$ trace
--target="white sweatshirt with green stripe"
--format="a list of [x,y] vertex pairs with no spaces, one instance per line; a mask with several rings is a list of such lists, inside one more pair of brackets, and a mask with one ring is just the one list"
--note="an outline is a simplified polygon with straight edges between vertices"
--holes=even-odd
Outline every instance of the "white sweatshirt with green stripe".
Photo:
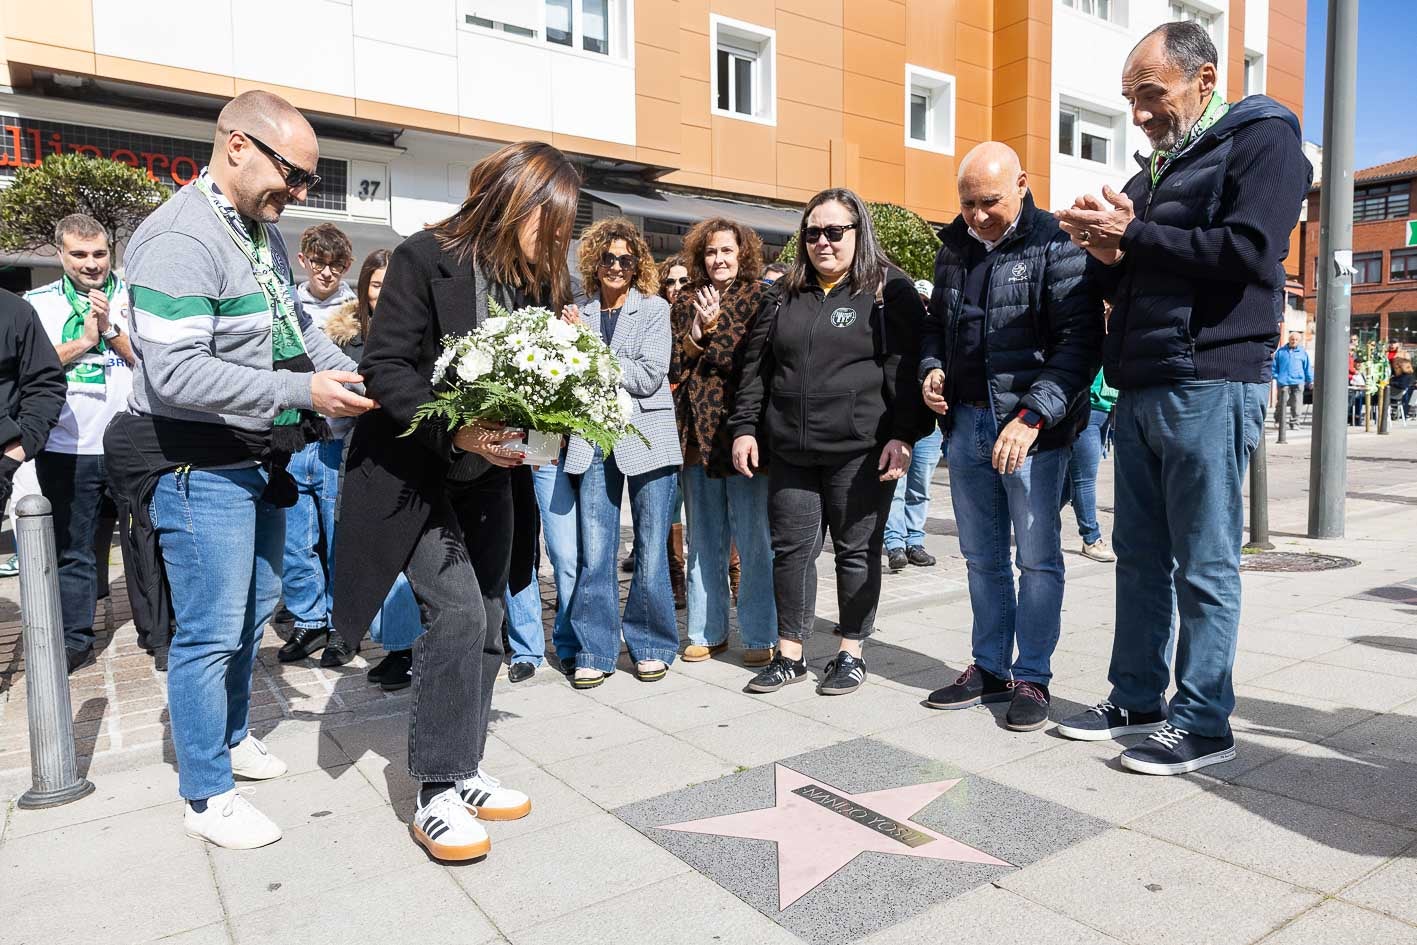
[[[273,370],[271,309],[245,258],[199,190],[188,184],[147,218],[130,238],[125,259],[133,313],[132,338],[138,358],[128,407],[135,413],[199,422],[218,423],[253,431],[269,430],[276,415],[289,408],[312,409],[310,374]],[[317,370],[356,370],[356,365],[338,349],[299,307],[293,285],[286,286],[296,307],[307,352]],[[287,259],[285,245],[275,224],[265,224],[277,259]]]

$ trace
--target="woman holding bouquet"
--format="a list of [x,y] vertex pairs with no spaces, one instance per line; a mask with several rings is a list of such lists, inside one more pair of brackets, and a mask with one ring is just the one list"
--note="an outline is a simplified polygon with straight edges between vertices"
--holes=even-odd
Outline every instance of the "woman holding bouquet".
[[759,282],[763,266],[761,240],[752,229],[729,219],[715,218],[696,224],[685,237],[683,252],[692,281],[681,290],[672,310],[674,345],[669,378],[677,386],[674,394],[681,444],[685,462],[681,479],[687,524],[687,627],[690,643],[683,655],[688,662],[705,660],[727,648],[730,603],[729,566],[731,544],[736,543],[742,562],[737,612],[746,666],[764,665],[771,660],[777,637],[777,615],[771,583],[772,554],[768,529],[768,494],[766,477],[746,478],[733,470],[728,422],[739,387],[743,347],[769,289]]
[[580,646],[572,683],[578,689],[595,688],[613,671],[620,650],[621,626],[616,558],[619,543],[621,498],[628,480],[633,522],[635,569],[623,617],[623,634],[641,681],[661,680],[677,652],[678,636],[672,596],[663,593],[669,585],[666,545],[675,497],[677,471],[682,461],[667,375],[671,348],[669,304],[657,295],[658,274],[648,247],[635,225],[623,217],[599,221],[582,234],[578,262],[590,299],[583,311],[570,304],[563,315],[571,323],[583,321],[609,345],[624,372],[619,385],[633,401],[631,421],[638,431],[622,437],[608,456],[579,436],[570,440],[564,458],[565,472],[577,479],[581,556],[569,621]]
[[516,819],[530,812],[531,802],[524,794],[505,788],[481,769],[493,684],[502,663],[501,629],[514,526],[509,472],[523,457],[512,435],[495,423],[475,422],[450,432],[445,423],[422,423],[404,439],[419,410],[435,398],[431,379],[446,335],[465,335],[487,320],[492,299],[509,310],[537,302],[558,307],[571,297],[565,251],[571,236],[580,182],[575,166],[556,148],[536,141],[507,146],[475,165],[470,175],[468,196],[457,213],[400,244],[389,262],[361,368],[371,397],[382,406],[357,425],[350,443],[340,525],[336,533],[336,625],[346,633],[367,628],[399,573],[404,573],[423,614],[425,630],[413,649],[408,771],[421,784],[411,830],[414,839],[438,860],[468,860],[487,854],[491,843],[478,821]]

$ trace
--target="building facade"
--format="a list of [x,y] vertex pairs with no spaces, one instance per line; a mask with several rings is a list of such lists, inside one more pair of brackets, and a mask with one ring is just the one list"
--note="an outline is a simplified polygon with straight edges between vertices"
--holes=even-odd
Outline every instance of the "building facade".
[[[1355,336],[1361,331],[1375,332],[1378,339],[1397,342],[1407,347],[1417,346],[1417,191],[1417,155],[1365,169],[1354,174],[1353,235],[1353,279],[1350,327]],[[1311,334],[1316,317],[1319,238],[1321,222],[1321,191],[1317,186],[1308,195],[1307,214],[1303,227],[1303,278],[1306,310]]]
[[146,0],[0,0],[0,177],[54,149],[101,154],[134,164],[175,186],[193,177],[208,152],[216,111],[225,98],[254,87],[281,93],[309,115],[321,135],[323,191],[285,222],[292,232],[318,218],[348,226],[359,252],[395,241],[458,207],[470,165],[505,142],[530,138],[550,141],[580,161],[586,180],[581,222],[624,211],[643,223],[657,252],[672,252],[688,224],[712,212],[737,214],[777,246],[794,230],[802,202],[824,186],[851,186],[871,200],[903,204],[935,223],[954,217],[956,160],[975,144],[996,137],[1022,154],[1040,206],[1060,206],[1107,183],[1117,188],[1134,171],[1133,152],[1149,150],[1119,94],[1124,56],[1143,34],[1166,19],[1194,18],[1209,27],[1222,54],[1222,87],[1231,98],[1264,90],[1297,111],[1302,107],[1304,0],[397,0],[203,0],[179,16]]

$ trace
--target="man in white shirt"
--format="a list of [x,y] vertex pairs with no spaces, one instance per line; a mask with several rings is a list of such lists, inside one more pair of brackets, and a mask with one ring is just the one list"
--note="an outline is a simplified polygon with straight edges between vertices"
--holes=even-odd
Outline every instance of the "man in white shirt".
[[135,358],[128,332],[130,305],[126,286],[113,271],[108,233],[96,220],[81,214],[71,214],[56,224],[55,241],[64,271],[62,279],[31,291],[24,297],[35,308],[65,372],[68,393],[59,420],[34,463],[40,487],[53,506],[61,604],[70,673],[90,657],[94,641],[93,623],[97,597],[97,564],[94,530],[108,485],[103,453],[103,433],[113,416],[124,409],[131,387]]

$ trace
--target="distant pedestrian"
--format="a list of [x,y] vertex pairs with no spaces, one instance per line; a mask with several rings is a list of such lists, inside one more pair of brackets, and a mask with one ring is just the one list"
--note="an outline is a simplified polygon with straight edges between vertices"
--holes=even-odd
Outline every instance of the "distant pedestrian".
[[1276,419],[1287,418],[1289,429],[1297,429],[1297,421],[1301,407],[1303,390],[1313,384],[1313,373],[1309,356],[1302,346],[1302,335],[1298,332],[1290,332],[1287,344],[1277,349],[1274,358],[1274,374],[1281,407]]
[[1087,429],[1082,432],[1074,444],[1069,464],[1065,501],[1072,504],[1080,535],[1084,543],[1081,554],[1090,559],[1105,563],[1115,562],[1116,558],[1103,536],[1097,513],[1096,486],[1101,460],[1107,457],[1112,434],[1111,418],[1118,391],[1107,384],[1103,373],[1099,371],[1089,391],[1090,416]]

